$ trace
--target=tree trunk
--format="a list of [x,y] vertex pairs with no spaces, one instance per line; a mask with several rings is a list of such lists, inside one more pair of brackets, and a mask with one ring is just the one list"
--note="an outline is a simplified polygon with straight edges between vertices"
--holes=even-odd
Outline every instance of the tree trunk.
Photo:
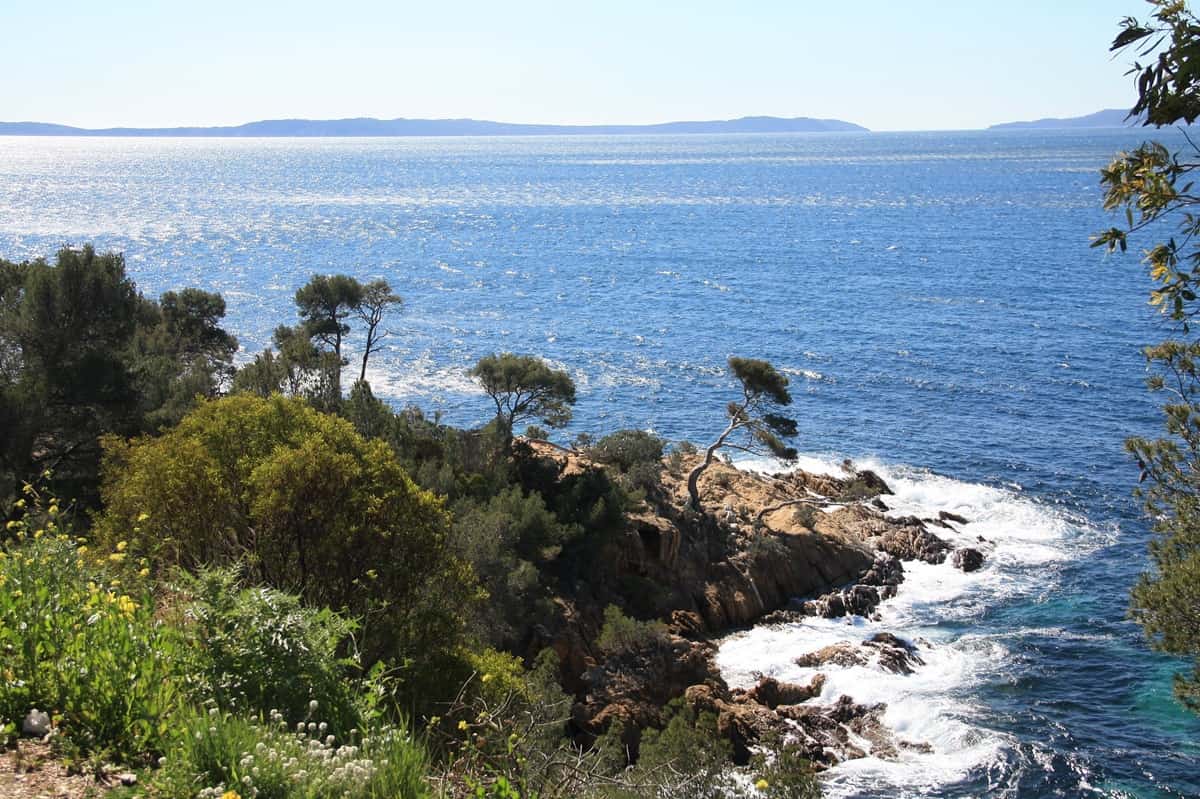
[[723,446],[728,436],[739,426],[732,422],[715,442],[707,448],[704,460],[689,473],[687,483],[691,508],[697,511],[701,511],[698,483],[700,476],[711,464],[715,458],[715,452]]

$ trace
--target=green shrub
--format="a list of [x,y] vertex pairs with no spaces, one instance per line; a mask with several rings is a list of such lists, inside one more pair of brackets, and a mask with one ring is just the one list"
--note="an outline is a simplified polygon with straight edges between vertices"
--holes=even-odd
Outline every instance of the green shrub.
[[218,711],[194,712],[180,723],[180,734],[152,782],[153,793],[166,799],[220,799],[232,790],[243,799],[413,799],[430,796],[424,778],[429,766],[427,755],[404,727],[384,727],[366,731],[360,736],[335,737],[318,718],[319,706],[308,717],[292,726],[278,711],[262,722]]
[[[9,539],[0,546],[0,739],[18,729],[24,716],[34,707],[50,713],[64,740],[81,753],[96,753],[120,761],[135,761],[161,751],[171,715],[182,698],[175,676],[183,659],[183,643],[177,630],[156,620],[154,598],[146,588],[127,578],[124,584],[111,569],[90,560],[85,547],[57,527],[58,505],[51,499],[44,519],[9,522]],[[123,541],[107,557],[115,564],[127,558]]]
[[366,663],[385,658],[409,659],[415,670],[434,670],[439,657],[456,651],[463,634],[463,611],[477,595],[472,573],[447,547],[450,519],[439,499],[415,486],[384,441],[363,439],[346,420],[318,412],[301,400],[238,395],[201,404],[176,427],[156,438],[105,439],[104,484],[105,511],[95,526],[99,541],[112,542],[140,523],[140,532],[128,534],[130,549],[149,558],[160,575],[176,565],[193,571],[203,565],[245,564],[247,580],[301,595],[308,605],[344,609],[365,621],[361,644]]
[[589,455],[598,462],[614,466],[623,472],[627,472],[636,465],[646,463],[657,464],[662,460],[665,441],[657,436],[642,430],[620,430],[602,438],[589,450]]
[[179,588],[186,600],[184,629],[197,656],[197,686],[204,698],[211,698],[223,709],[251,715],[274,709],[293,719],[303,715],[312,699],[318,701],[325,717],[339,733],[357,726],[360,722],[352,689],[358,663],[354,658],[340,656],[356,626],[353,622],[329,610],[304,607],[298,597],[265,587],[241,588],[238,572],[232,569],[203,569],[195,576],[181,575]]
[[662,640],[666,633],[666,625],[657,620],[641,621],[626,617],[616,605],[609,605],[604,611],[604,623],[595,644],[609,656],[637,650]]

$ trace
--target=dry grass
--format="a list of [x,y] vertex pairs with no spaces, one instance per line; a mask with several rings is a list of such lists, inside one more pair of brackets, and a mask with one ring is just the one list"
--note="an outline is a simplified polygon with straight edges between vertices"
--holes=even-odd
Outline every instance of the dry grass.
[[102,797],[108,792],[109,786],[88,775],[70,773],[62,762],[54,757],[49,745],[38,741],[21,740],[15,749],[0,752],[0,796],[4,799],[83,799],[87,797]]

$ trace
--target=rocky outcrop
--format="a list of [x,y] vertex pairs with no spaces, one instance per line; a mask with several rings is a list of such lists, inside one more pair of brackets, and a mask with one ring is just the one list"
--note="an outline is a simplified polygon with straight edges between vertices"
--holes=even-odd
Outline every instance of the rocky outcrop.
[[781,705],[790,705],[803,703],[820,695],[825,682],[825,676],[817,673],[808,685],[781,682],[771,677],[762,677],[756,685],[748,692],[733,691],[734,696],[744,695],[746,699],[766,706],[771,709],[775,709]]
[[965,572],[972,572],[977,570],[982,567],[985,559],[983,553],[977,549],[973,548],[959,548],[954,551],[952,557],[952,562],[955,567]]
[[[958,568],[978,567],[983,555],[972,549],[955,550],[916,517],[891,518],[878,495],[892,492],[876,474],[847,467],[845,477],[795,472],[771,475],[744,472],[717,461],[700,479],[702,513],[690,509],[683,477],[696,463],[685,458],[673,474],[665,470],[661,485],[590,564],[588,577],[554,600],[559,608],[553,620],[537,628],[528,646],[531,655],[549,644],[561,656],[563,688],[574,694],[573,727],[585,743],[619,722],[634,750],[640,729],[661,725],[664,705],[681,695],[693,707],[713,712],[743,763],[756,742],[783,734],[798,741],[815,764],[828,765],[869,752],[887,757],[911,745],[893,738],[879,720],[884,706],[861,705],[844,696],[831,705],[820,703],[825,677],[819,673],[805,686],[764,677],[749,690],[730,690],[713,664],[712,636],[755,623],[796,623],[808,616],[872,615],[904,580],[903,559],[942,564],[950,555]],[[839,644],[805,655],[796,662],[815,668],[868,665],[904,675],[923,664],[916,647],[887,633],[857,644]],[[595,647],[605,605],[614,604],[641,618],[654,617],[667,621],[666,630],[628,651],[602,652]],[[554,460],[561,474],[583,474],[597,466],[578,453],[540,442],[527,442],[535,456]],[[963,517],[945,513],[936,520],[945,526],[967,523]]]
[[870,616],[881,600],[881,594],[873,585],[857,584],[847,588],[824,595],[816,599],[803,602],[801,606],[801,614],[829,618],[837,618],[848,615]]
[[868,541],[875,548],[901,560],[920,560],[934,565],[944,562],[951,547],[949,543],[929,531],[921,520],[909,517],[895,520],[895,525]]
[[911,674],[916,667],[924,664],[914,645],[889,633],[880,633],[856,645],[846,642],[831,645],[798,657],[794,661],[797,665],[808,668],[864,666],[876,661],[882,670],[892,673]]
[[684,694],[691,685],[704,684],[723,688],[724,684],[712,661],[715,648],[711,643],[691,641],[676,635],[666,634],[650,640],[633,650],[610,655],[583,674],[584,696],[573,708],[573,719],[580,729],[593,736],[602,733],[615,720],[634,730],[661,725],[661,710],[671,700]]

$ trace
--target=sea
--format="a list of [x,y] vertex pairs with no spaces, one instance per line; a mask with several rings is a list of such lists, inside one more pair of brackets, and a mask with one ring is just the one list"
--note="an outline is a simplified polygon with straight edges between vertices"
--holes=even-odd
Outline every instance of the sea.
[[387,279],[405,301],[367,375],[376,395],[461,426],[486,422],[490,404],[466,374],[478,357],[499,351],[537,354],[571,373],[579,392],[573,422],[556,439],[634,428],[706,444],[720,428],[725,404],[736,393],[724,365],[731,354],[768,359],[790,378],[805,468],[835,470],[844,458],[879,471],[894,487],[893,513],[929,515],[947,509],[970,520],[952,538],[989,541],[980,572],[913,563],[897,597],[881,605],[879,620],[817,620],[734,632],[721,642],[718,663],[731,685],[750,685],[761,673],[799,682],[812,675],[792,662],[803,652],[888,631],[914,642],[925,664],[906,677],[867,666],[831,669],[819,703],[844,695],[888,705],[883,719],[899,736],[930,748],[846,762],[823,777],[830,797],[1179,797],[1200,795],[1200,721],[1172,698],[1171,675],[1188,664],[1151,651],[1127,615],[1129,588],[1147,567],[1148,526],[1132,494],[1139,472],[1121,448],[1128,435],[1156,435],[1162,423],[1140,348],[1170,335],[1169,325],[1146,303],[1150,284],[1137,251],[1172,231],[1160,226],[1134,241],[1130,254],[1108,257],[1089,246],[1091,235],[1118,221],[1101,209],[1100,167],[1149,135],[1183,146],[1176,131],[1113,130],[683,136],[338,139],[0,138],[0,258],[50,257],[60,245],[89,243],[125,254],[129,271],[147,296],[191,285],[222,292],[245,360],[268,344],[275,325],[296,321],[292,295],[315,272]]

